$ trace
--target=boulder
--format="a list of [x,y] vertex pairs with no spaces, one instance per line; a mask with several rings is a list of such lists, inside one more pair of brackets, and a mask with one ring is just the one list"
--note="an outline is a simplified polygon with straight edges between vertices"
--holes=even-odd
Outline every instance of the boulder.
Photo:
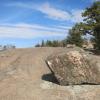
[[80,49],[79,50],[77,49],[72,48],[68,48],[67,47],[66,52],[61,52],[57,54],[53,54],[49,56],[46,60],[46,62],[49,68],[53,74],[54,74],[58,81],[60,85],[71,85],[86,84],[100,84],[100,71],[99,67],[95,66],[97,65],[96,62],[92,62],[90,54],[87,54],[84,50]]

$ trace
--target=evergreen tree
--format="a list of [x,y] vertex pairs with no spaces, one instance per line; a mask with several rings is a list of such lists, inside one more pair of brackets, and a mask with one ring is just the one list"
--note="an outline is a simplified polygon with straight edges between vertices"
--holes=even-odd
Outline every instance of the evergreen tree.
[[100,1],[96,1],[98,2],[94,2],[92,6],[88,8],[86,8],[86,9],[82,15],[83,15],[84,18],[85,16],[84,23],[82,23],[82,27],[85,34],[88,34],[86,33],[93,35],[94,37],[95,44],[95,48],[100,50]]
[[82,35],[80,31],[80,26],[81,25],[77,24],[70,30],[69,29],[69,33],[67,38],[66,41],[67,44],[75,44],[77,46],[82,47],[83,41]]
[[42,40],[41,48],[42,47],[46,46],[45,45],[44,40]]

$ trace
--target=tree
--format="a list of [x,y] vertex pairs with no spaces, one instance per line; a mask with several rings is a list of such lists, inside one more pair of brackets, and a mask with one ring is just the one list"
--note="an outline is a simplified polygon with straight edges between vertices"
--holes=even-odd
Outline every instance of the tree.
[[94,30],[94,34],[95,38],[94,39],[95,43],[94,46],[95,48],[100,50],[100,25],[99,24],[95,26]]
[[42,47],[46,46],[45,45],[44,40],[42,40],[41,48]]
[[53,47],[57,47],[60,46],[59,42],[57,40],[53,40],[55,41],[52,41],[52,45]]
[[95,1],[91,7],[87,8],[86,9],[82,15],[84,18],[85,16],[84,23],[81,24],[81,28],[82,27],[85,34],[88,34],[86,33],[93,35],[94,37],[95,45],[94,45],[96,49],[99,49],[100,51],[100,1],[97,1],[96,3]]
[[48,40],[47,40],[45,44],[47,45],[45,46],[51,47],[52,45],[52,41]]
[[82,47],[83,41],[82,35],[80,31],[80,26],[81,25],[77,24],[73,27],[71,28],[73,29],[69,30],[69,32],[68,36],[66,40],[67,44],[75,44],[77,46]]
[[35,47],[40,47],[40,44],[36,44]]

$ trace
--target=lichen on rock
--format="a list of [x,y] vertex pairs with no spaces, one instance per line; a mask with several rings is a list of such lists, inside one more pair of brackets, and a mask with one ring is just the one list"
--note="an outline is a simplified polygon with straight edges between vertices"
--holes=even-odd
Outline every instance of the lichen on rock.
[[85,53],[85,50],[84,52],[79,49],[80,50],[78,50],[74,48],[70,48],[69,50],[69,47],[66,51],[66,52],[59,53],[55,55],[54,54],[48,57],[46,61],[48,65],[48,66],[57,79],[61,85],[67,85],[74,84],[72,85],[79,84],[100,84],[100,72],[97,66],[96,67],[96,62],[92,62],[91,59],[88,59],[89,55],[90,54]]

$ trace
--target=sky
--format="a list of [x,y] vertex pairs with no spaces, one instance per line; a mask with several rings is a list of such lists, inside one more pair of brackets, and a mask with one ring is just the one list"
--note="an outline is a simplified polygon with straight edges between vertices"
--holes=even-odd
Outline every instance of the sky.
[[68,32],[68,31],[75,23],[80,22],[83,20],[81,14],[85,9],[85,8],[90,6],[95,0],[0,0],[0,43],[1,45],[10,44],[15,45],[20,48],[21,47],[31,47],[38,43],[41,43],[42,40],[61,40],[63,39],[67,36]]

